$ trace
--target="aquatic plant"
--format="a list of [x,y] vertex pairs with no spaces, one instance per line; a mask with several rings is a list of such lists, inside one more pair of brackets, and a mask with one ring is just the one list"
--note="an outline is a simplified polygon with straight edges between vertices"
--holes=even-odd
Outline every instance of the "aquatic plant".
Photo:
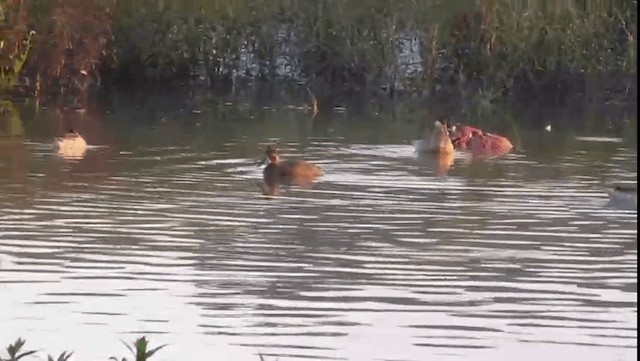
[[[162,345],[152,349],[148,349],[149,342],[144,335],[130,344],[123,341],[123,343],[133,355],[135,361],[147,361],[158,351],[167,346],[168,345]],[[35,354],[37,351],[33,350],[27,351],[22,351],[26,340],[19,338],[13,343],[6,347],[8,358],[0,357],[0,361],[18,361],[27,356]],[[48,361],[69,361],[74,353],[74,352],[63,351],[56,359],[50,355],[46,356]],[[109,358],[109,360],[120,361],[128,361],[126,357],[119,359],[113,356]]]
[[38,351],[33,350],[27,351],[21,351],[25,343],[25,340],[18,338],[14,343],[9,345],[6,349],[9,358],[0,358],[0,361],[17,361],[25,357],[33,354]]
[[[135,341],[130,344],[128,344],[123,341],[123,343],[129,350],[133,355],[136,361],[145,361],[152,357],[156,352],[167,346],[166,344],[154,348],[148,351],[148,342],[145,336],[142,336]],[[124,357],[122,359],[118,360],[118,358],[113,356],[108,359],[110,360],[117,361],[127,361],[128,359]]]
[[71,357],[73,354],[73,352],[67,353],[69,352],[65,351],[59,355],[57,359],[54,359],[53,356],[49,355],[48,354],[47,361],[69,361]]

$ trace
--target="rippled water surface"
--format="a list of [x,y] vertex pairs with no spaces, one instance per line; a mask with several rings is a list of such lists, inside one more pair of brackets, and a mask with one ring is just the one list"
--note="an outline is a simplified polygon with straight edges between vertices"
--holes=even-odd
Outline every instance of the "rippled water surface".
[[[614,182],[637,181],[637,148],[617,138],[521,131],[517,140],[517,149],[505,158],[472,162],[460,153],[444,176],[435,160],[416,156],[410,144],[416,128],[360,130],[363,124],[346,123],[318,129],[304,117],[275,126],[254,121],[232,129],[226,122],[203,124],[209,115],[201,114],[190,121],[171,120],[137,127],[103,120],[98,129],[87,128],[87,138],[93,146],[82,159],[66,160],[54,155],[48,145],[49,134],[27,130],[23,144],[4,146],[0,155],[0,342],[7,344],[19,336],[27,339],[27,344],[54,354],[67,349],[75,350],[77,360],[96,360],[126,353],[120,341],[147,334],[153,344],[171,344],[153,359],[212,360],[265,360],[330,359],[351,360],[634,360],[637,348],[637,212],[607,206],[607,186]],[[326,173],[313,188],[283,187],[279,197],[263,196],[261,168],[255,166],[266,144],[278,140],[283,157],[302,157],[320,164]]]

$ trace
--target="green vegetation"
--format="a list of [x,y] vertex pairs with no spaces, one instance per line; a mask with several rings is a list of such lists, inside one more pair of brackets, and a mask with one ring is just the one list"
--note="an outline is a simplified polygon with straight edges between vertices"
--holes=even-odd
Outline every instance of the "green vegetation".
[[[130,344],[128,344],[123,341],[123,343],[131,353],[133,357],[132,361],[147,361],[158,351],[167,346],[168,345],[162,345],[149,350],[148,348],[149,343],[145,336],[140,337]],[[25,344],[25,340],[19,338],[12,344],[6,347],[8,358],[0,357],[0,361],[18,361],[28,356],[36,354],[37,350],[23,351],[22,350]],[[70,361],[73,354],[73,352],[64,351],[56,358],[50,355],[47,356],[47,361]],[[118,358],[113,356],[108,359],[114,361],[130,361],[126,357]],[[260,354],[258,354],[260,360],[265,361],[266,359]]]
[[263,82],[302,85],[317,96],[320,109],[340,96],[361,92],[395,95],[457,96],[471,100],[471,104],[480,108],[506,99],[544,102],[560,106],[570,97],[594,98],[599,94],[610,93],[624,100],[635,99],[637,56],[637,2],[621,0],[538,0],[530,1],[492,0],[453,2],[430,0],[405,1],[375,0],[364,2],[349,0],[268,0],[163,1],[155,0],[116,1],[110,0],[23,0],[30,5],[27,13],[39,37],[24,75],[42,87],[42,95],[63,102],[86,103],[86,96],[110,83],[117,87],[146,88],[164,88],[176,85],[204,86],[229,92],[244,84]]
[[14,343],[9,345],[6,349],[8,356],[9,357],[5,359],[1,357],[0,361],[17,361],[36,352],[35,350],[21,352],[22,349],[25,343],[24,339],[18,338]]
[[25,22],[25,7],[16,0],[0,0],[0,90],[6,89],[10,89],[18,84],[18,77],[25,64],[31,49],[34,32],[28,31]]
[[[120,67],[135,70],[127,75],[157,81],[197,74],[214,81],[234,73],[260,79],[275,80],[281,74],[310,82],[321,81],[332,87],[343,85],[355,87],[395,85],[415,92],[439,81],[447,64],[463,79],[479,78],[487,89],[498,91],[508,88],[519,69],[534,77],[559,70],[589,73],[619,71],[636,73],[636,4],[626,1],[595,2],[566,1],[562,2],[534,1],[530,7],[518,6],[518,2],[503,0],[484,0],[478,9],[468,2],[466,7],[441,10],[438,19],[430,14],[441,5],[433,1],[408,1],[376,0],[365,3],[343,0],[324,0],[313,3],[289,0],[271,1],[262,0],[202,2],[199,9],[179,7],[180,2],[134,1],[116,11],[114,34]],[[413,77],[408,72],[408,64],[399,61],[398,56],[416,54],[414,66],[423,70]],[[540,5],[553,4],[555,9]]]
[[18,83],[18,77],[25,64],[32,46],[32,39],[35,32],[31,30],[27,35],[25,40],[17,46],[19,50],[9,55],[5,60],[0,68],[0,89],[8,89],[14,86]]
[[[162,345],[149,350],[148,349],[148,340],[143,335],[130,344],[124,343],[124,344],[132,354],[135,361],[147,361],[158,351],[167,345]],[[25,340],[18,338],[14,343],[9,345],[6,349],[7,350],[8,358],[0,357],[0,361],[17,361],[22,359],[27,356],[35,354],[37,351],[33,350],[27,351],[21,351],[25,344]],[[46,356],[48,361],[69,361],[74,352],[70,352],[64,351],[56,358],[50,355]],[[120,359],[112,356],[108,360],[119,361],[127,361],[128,359],[124,357]]]
[[[130,345],[123,342],[126,347],[127,347],[134,357],[136,361],[145,361],[152,357],[155,353],[167,345],[162,345],[152,349],[148,351],[148,342],[145,336],[139,338],[134,342]],[[116,361],[127,361],[127,359],[123,357],[121,360],[115,357],[111,357],[110,360]]]

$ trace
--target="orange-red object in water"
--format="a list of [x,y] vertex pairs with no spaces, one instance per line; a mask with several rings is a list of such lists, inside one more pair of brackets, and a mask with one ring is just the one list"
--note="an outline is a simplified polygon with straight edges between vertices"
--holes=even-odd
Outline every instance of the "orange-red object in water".
[[279,185],[295,185],[305,187],[310,187],[317,178],[323,175],[323,171],[319,166],[303,160],[282,160],[279,155],[276,147],[268,146],[265,152],[265,157],[259,165],[269,162],[263,172],[263,176],[266,186],[265,194],[272,196],[279,195]]
[[486,134],[472,136],[468,146],[473,156],[489,156],[491,157],[504,155],[511,151],[513,146],[507,138],[501,136],[484,133]]
[[472,137],[477,135],[481,135],[485,132],[479,129],[470,126],[456,125],[451,128],[450,133],[452,137],[453,144],[456,150],[463,150],[467,149],[467,147]]
[[499,156],[508,153],[513,147],[512,143],[505,137],[498,135],[487,133],[475,127],[457,125],[452,128],[452,134],[454,147],[458,150],[463,150],[467,149],[471,151],[474,156]]

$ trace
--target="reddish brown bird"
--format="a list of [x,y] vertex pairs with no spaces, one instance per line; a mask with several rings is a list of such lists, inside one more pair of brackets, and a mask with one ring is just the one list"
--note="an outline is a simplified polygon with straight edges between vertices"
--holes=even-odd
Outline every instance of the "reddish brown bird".
[[276,147],[269,145],[265,151],[265,156],[259,165],[261,165],[268,161],[270,162],[265,168],[263,172],[265,183],[270,186],[280,184],[291,184],[304,185],[312,183],[315,178],[323,175],[322,169],[318,166],[307,161],[294,159],[286,160],[281,159]]
[[474,156],[499,156],[510,152],[513,147],[512,143],[505,137],[498,135],[485,132],[477,128],[469,126],[456,125],[451,128],[454,147],[459,150],[463,150],[467,149],[471,151]]

